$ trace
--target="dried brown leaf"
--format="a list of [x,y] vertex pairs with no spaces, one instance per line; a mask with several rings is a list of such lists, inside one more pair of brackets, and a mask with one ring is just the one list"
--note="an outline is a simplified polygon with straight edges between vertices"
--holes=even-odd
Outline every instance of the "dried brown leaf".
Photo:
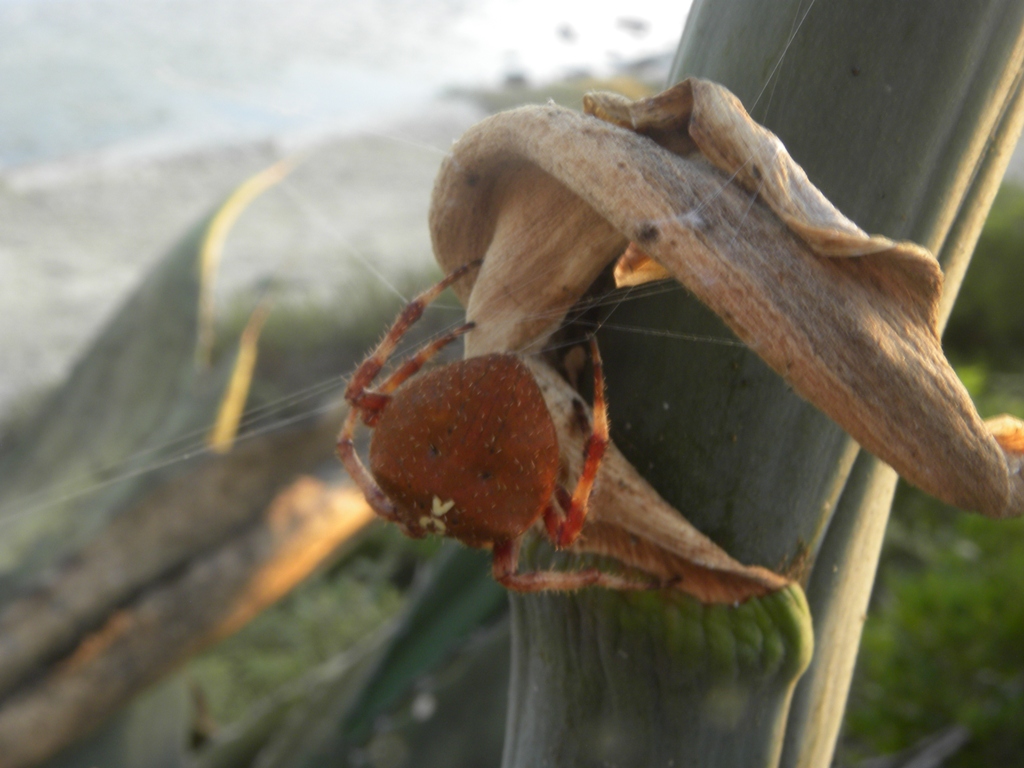
[[1024,513],[1024,487],[1019,449],[1022,423],[1004,416],[996,435],[982,421],[941,350],[935,322],[942,277],[936,260],[922,247],[867,235],[841,214],[817,190],[774,135],[752,121],[734,96],[715,84],[692,79],[663,94],[635,103],[597,95],[587,103],[591,111],[613,122],[553,106],[529,107],[491,117],[466,133],[443,165],[434,193],[430,222],[437,258],[446,271],[484,257],[475,285],[463,283],[461,297],[478,328],[467,337],[467,355],[503,350],[528,353],[539,349],[602,269],[633,242],[722,317],[734,332],[800,393],[911,482],[948,503],[998,518]]

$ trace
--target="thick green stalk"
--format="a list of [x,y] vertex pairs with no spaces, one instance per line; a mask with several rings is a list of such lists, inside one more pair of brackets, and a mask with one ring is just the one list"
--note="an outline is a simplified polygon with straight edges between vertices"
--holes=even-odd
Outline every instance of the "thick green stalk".
[[504,766],[743,766],[772,765],[777,759],[793,682],[805,667],[811,651],[808,614],[802,591],[796,587],[739,606],[705,605],[681,594],[671,599],[652,593],[627,594],[589,589],[578,595],[544,594],[528,600],[513,599],[514,644],[512,673],[513,707],[509,710]]
[[[736,558],[803,576],[818,638],[816,655],[790,709],[791,681],[776,680],[775,694],[758,700],[728,729],[707,704],[720,679],[648,629],[678,611],[677,605],[639,606],[622,597],[527,597],[514,599],[514,670],[505,766],[585,766],[609,759],[618,765],[776,766],[786,730],[784,764],[814,768],[830,762],[895,482],[893,472],[859,450],[835,424],[799,398],[752,353],[731,343],[685,342],[678,337],[733,340],[720,321],[682,289],[620,305],[601,337],[615,442],[667,499]],[[697,1],[693,7],[673,69],[673,82],[693,74],[721,82],[737,94],[754,117],[778,134],[813,181],[849,216],[868,231],[919,241],[940,254],[947,272],[948,309],[1020,126],[1019,96],[1024,0],[937,5],[928,2],[768,0],[722,3]],[[750,624],[728,620],[729,632],[707,632],[703,612],[677,616],[681,631],[702,635],[716,655],[736,646]],[[739,665],[733,682],[752,691],[763,669]],[[788,659],[797,660],[807,639],[797,632],[784,647]],[[673,334],[635,336],[611,328],[667,329]],[[587,721],[617,735],[607,750]],[[784,622],[799,625],[795,611]]]

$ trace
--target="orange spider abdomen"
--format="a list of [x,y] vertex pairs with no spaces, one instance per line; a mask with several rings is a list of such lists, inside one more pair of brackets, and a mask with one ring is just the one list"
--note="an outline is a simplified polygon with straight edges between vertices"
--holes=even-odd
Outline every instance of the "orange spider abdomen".
[[495,354],[452,363],[417,375],[396,390],[382,412],[372,434],[369,458],[371,472],[384,492],[392,499],[410,533],[440,533],[477,547],[518,538],[537,520],[550,502],[559,472],[559,452],[555,429],[540,390],[526,366],[515,355]]

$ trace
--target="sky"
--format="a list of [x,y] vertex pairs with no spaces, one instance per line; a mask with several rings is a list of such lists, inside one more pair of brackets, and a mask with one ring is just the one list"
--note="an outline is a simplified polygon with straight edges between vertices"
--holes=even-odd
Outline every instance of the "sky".
[[585,0],[253,0],[0,0],[0,78],[5,96],[0,102],[0,168],[51,161],[124,143],[208,142],[281,133],[315,125],[359,126],[408,111],[452,85],[492,85],[514,73],[538,82],[581,70],[606,75],[616,63],[673,50],[682,29],[690,2]]

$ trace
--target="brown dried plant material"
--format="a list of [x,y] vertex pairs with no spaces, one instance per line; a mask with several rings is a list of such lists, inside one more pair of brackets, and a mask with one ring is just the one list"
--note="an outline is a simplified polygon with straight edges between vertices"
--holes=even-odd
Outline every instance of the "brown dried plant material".
[[224,544],[205,552],[112,611],[98,628],[82,638],[71,653],[48,667],[45,673],[24,683],[0,702],[0,768],[27,768],[41,763],[96,728],[130,699],[196,653],[236,631],[304,579],[342,543],[375,518],[361,493],[351,488],[334,488],[305,475],[277,494],[260,517]]
[[189,559],[223,544],[265,511],[267,498],[271,498],[299,472],[324,458],[324,448],[336,427],[326,418],[311,425],[271,434],[239,445],[232,453],[199,463],[164,483],[122,513],[99,535],[70,558],[55,565],[34,587],[6,602],[0,610],[0,697],[78,639],[119,606],[183,566]]
[[[632,244],[618,272],[638,282],[670,274],[725,320],[732,330],[800,393],[911,482],[948,503],[998,518],[1024,513],[1023,423],[1008,416],[985,425],[942,352],[935,319],[943,275],[934,257],[920,246],[868,235],[837,211],[817,190],[774,135],[752,121],[736,98],[720,85],[691,79],[658,96],[636,102],[601,93],[586,99],[587,116],[553,105],[524,108],[490,117],[463,135],[442,167],[432,200],[431,227],[436,256],[446,272],[483,257],[475,283],[462,282],[460,296],[477,328],[467,336],[467,355],[513,351],[526,354],[539,350],[598,274]],[[624,527],[638,513],[609,498],[595,506],[595,521]],[[690,544],[656,537],[650,542],[691,562]],[[644,264],[647,254],[661,269]]]

